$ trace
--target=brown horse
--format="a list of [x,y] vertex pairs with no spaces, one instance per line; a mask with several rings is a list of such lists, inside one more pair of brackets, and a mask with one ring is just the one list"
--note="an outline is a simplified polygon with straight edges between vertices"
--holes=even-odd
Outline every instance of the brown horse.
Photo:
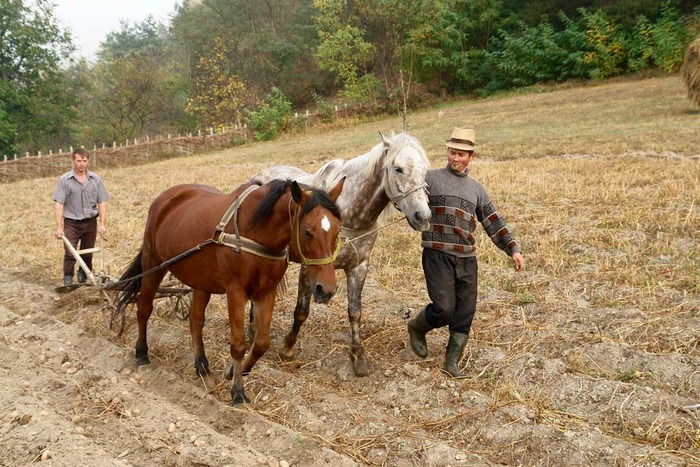
[[[303,187],[293,181],[274,180],[264,185],[247,183],[228,195],[204,185],[181,185],[170,188],[157,197],[149,209],[141,250],[119,281],[122,285],[117,301],[117,308],[122,310],[135,299],[137,304],[138,338],[135,349],[138,364],[148,364],[147,323],[153,308],[153,300],[161,281],[168,270],[182,282],[194,289],[189,319],[196,372],[211,384],[212,380],[202,338],[206,307],[212,294],[226,294],[230,326],[230,353],[233,360],[232,403],[250,402],[244,392],[242,376],[248,373],[270,345],[270,326],[277,288],[287,269],[288,245],[294,255],[307,259],[303,267],[312,278],[314,299],[321,304],[330,300],[336,289],[333,261],[337,253],[340,213],[335,203],[343,188],[343,179],[328,193],[320,190]],[[255,307],[255,334],[253,346],[245,359],[244,307],[249,299]]]

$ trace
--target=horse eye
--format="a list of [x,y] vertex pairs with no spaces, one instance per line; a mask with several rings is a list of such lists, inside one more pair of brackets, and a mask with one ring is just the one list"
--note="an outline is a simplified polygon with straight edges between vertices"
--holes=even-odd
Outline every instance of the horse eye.
[[395,167],[395,172],[401,174],[403,174],[404,173],[403,168],[399,167]]
[[303,235],[308,239],[312,239],[313,237],[313,233],[309,230],[304,230]]

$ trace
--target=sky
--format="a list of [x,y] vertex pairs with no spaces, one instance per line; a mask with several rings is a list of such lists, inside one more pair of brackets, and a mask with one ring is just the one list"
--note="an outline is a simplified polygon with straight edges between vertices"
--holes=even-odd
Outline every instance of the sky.
[[178,0],[54,0],[55,6],[54,12],[60,23],[65,28],[71,30],[73,37],[73,41],[77,48],[76,55],[85,57],[89,60],[94,59],[100,43],[109,33],[119,29],[120,19],[126,19],[131,24],[145,20],[150,13],[157,21],[167,23]]

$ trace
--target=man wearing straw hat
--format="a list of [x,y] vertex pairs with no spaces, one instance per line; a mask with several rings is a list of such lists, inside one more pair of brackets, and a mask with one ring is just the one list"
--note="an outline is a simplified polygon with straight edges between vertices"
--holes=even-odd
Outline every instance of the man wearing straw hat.
[[473,234],[479,222],[496,246],[512,257],[517,271],[524,269],[524,258],[510,228],[495,207],[482,185],[469,176],[468,164],[476,158],[475,130],[455,128],[447,143],[447,167],[429,171],[426,177],[432,214],[430,229],[422,233],[422,262],[430,303],[424,308],[407,325],[412,350],[422,359],[428,356],[426,333],[437,327],[449,326],[449,338],[446,350],[443,370],[455,378],[467,377],[458,366],[465,348],[476,309],[477,293],[477,265],[475,241]]
[[[56,229],[54,235],[58,240],[65,236],[76,249],[80,243],[80,249],[94,248],[98,231],[103,236],[106,232],[106,201],[109,196],[102,179],[96,174],[88,170],[89,154],[85,148],[76,148],[72,154],[73,169],[60,177],[52,198],[55,202],[55,217]],[[73,276],[76,260],[64,244],[63,281],[64,287],[73,287]],[[92,269],[92,253],[87,253],[81,256],[88,268]],[[79,267],[78,272],[78,283],[86,283],[86,274]]]

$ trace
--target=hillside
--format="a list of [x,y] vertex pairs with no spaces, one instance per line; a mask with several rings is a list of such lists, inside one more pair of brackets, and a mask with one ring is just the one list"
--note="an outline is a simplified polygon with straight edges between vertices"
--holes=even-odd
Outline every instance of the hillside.
[[[87,287],[63,296],[52,292],[60,277],[61,244],[53,238],[52,177],[0,184],[0,229],[5,246],[0,252],[0,376],[3,385],[0,465],[25,465],[44,457],[55,465],[368,465],[679,466],[700,465],[700,112],[693,110],[676,76],[636,81],[617,81],[576,88],[532,89],[530,93],[455,103],[411,115],[409,132],[420,139],[435,167],[443,166],[445,140],[455,125],[476,127],[479,152],[471,173],[486,186],[522,244],[528,269],[514,273],[507,258],[478,231],[480,286],[478,311],[462,365],[470,377],[452,381],[439,371],[448,332],[441,330],[428,334],[431,355],[424,361],[416,360],[408,346],[405,323],[427,301],[420,264],[419,235],[395,214],[395,222],[381,232],[363,294],[362,332],[372,368],[368,378],[355,378],[349,356],[345,285],[328,306],[314,305],[300,335],[296,361],[284,364],[276,354],[292,321],[298,266],[290,266],[288,291],[278,299],[272,330],[273,346],[244,382],[252,404],[232,409],[227,381],[220,377],[213,393],[208,395],[194,375],[187,322],[176,318],[168,299],[161,299],[148,327],[152,365],[136,368],[133,357],[135,311],[131,311],[123,338],[108,330],[99,291]],[[98,170],[110,190],[108,235],[94,264],[106,275],[118,275],[139,250],[148,205],[163,189],[178,183],[206,183],[228,192],[267,165],[291,164],[311,171],[332,158],[350,158],[368,151],[378,140],[377,132],[400,131],[400,118],[320,130],[208,154]],[[212,367],[220,376],[228,360],[228,325],[223,298],[217,296],[209,306],[204,337]]]

